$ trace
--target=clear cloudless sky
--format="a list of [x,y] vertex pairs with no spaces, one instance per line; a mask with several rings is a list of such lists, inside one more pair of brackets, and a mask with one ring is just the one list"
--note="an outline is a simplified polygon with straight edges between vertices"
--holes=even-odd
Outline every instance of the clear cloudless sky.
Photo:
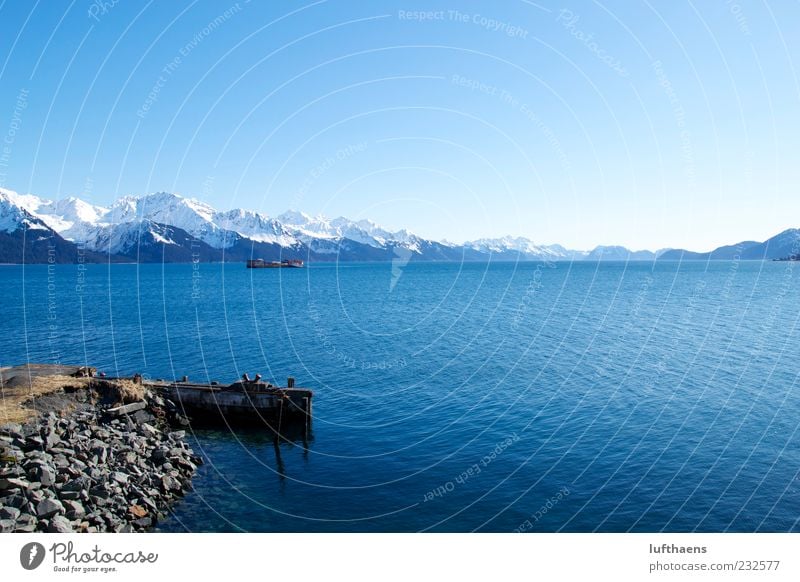
[[0,186],[53,199],[75,195],[102,206],[123,195],[170,191],[200,199],[220,209],[244,207],[275,215],[291,208],[309,213],[372,219],[390,228],[407,228],[423,236],[454,241],[510,235],[577,248],[616,243],[635,248],[684,247],[699,251],[742,240],[762,240],[786,228],[800,226],[800,139],[800,3],[735,1],[605,2],[344,1],[340,0],[262,2],[90,0],[4,1],[0,6]]

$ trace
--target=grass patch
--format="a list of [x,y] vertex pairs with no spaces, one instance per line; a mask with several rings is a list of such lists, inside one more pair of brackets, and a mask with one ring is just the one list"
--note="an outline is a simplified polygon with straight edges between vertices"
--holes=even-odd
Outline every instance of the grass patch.
[[[91,390],[93,394],[92,399],[100,399],[110,404],[126,404],[142,400],[145,394],[143,386],[130,380],[107,380],[99,378],[80,378],[58,375],[32,377],[30,382],[21,382],[14,386],[0,385],[0,425],[8,423],[25,423],[38,415],[35,404],[37,397],[80,390]],[[65,410],[69,409],[68,401],[65,401]]]

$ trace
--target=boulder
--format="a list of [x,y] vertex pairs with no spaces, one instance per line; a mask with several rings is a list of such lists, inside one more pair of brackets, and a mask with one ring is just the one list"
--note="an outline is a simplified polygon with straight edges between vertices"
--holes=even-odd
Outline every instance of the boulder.
[[51,467],[45,466],[39,466],[36,475],[38,481],[45,487],[50,487],[54,485],[56,481],[56,472]]
[[23,429],[20,424],[11,423],[7,423],[0,427],[0,434],[10,436],[16,438],[20,438],[24,437]]
[[27,514],[21,514],[16,521],[16,525],[14,531],[21,533],[30,533],[36,531],[37,524],[37,520],[33,515]]
[[37,516],[42,519],[46,519],[56,515],[64,513],[64,507],[60,501],[53,499],[44,499],[39,502],[36,508]]
[[9,496],[3,497],[2,500],[3,504],[6,508],[11,507],[21,509],[27,502],[26,498],[22,494],[16,493]]
[[19,516],[20,516],[21,512],[18,508],[5,506],[0,508],[0,519],[7,520],[11,520],[16,521]]
[[51,518],[46,531],[49,533],[71,533],[73,530],[71,522],[65,517],[60,515],[57,515]]
[[74,520],[83,517],[86,513],[84,506],[77,501],[68,500],[63,502],[66,514],[69,519]]
[[121,484],[127,483],[129,478],[127,474],[119,471],[115,471],[110,475],[113,480]]
[[27,489],[29,483],[27,480],[20,478],[0,478],[0,490],[17,489]]

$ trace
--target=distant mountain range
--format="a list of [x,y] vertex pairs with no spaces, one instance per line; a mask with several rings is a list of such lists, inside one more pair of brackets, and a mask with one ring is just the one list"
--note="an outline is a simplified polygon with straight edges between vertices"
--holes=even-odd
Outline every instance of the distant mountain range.
[[87,262],[139,262],[242,261],[252,258],[271,260],[296,257],[310,262],[391,260],[468,261],[566,260],[583,261],[725,260],[735,258],[761,260],[782,258],[799,253],[800,229],[789,229],[763,242],[747,241],[702,253],[679,249],[632,251],[622,246],[599,246],[590,251],[571,250],[559,245],[542,245],[521,237],[484,239],[458,244],[421,238],[406,230],[389,231],[368,220],[355,221],[342,217],[331,219],[290,211],[273,218],[244,208],[221,212],[202,202],[170,193],[156,193],[138,197],[122,197],[108,207],[95,206],[74,197],[53,201],[0,188],[0,263],[74,263],[80,259]]

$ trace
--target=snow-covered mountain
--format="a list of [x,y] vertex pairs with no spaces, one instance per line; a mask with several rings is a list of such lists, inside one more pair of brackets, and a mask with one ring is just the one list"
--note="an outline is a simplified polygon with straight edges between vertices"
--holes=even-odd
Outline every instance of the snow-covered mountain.
[[587,254],[586,252],[569,250],[560,245],[539,245],[526,238],[506,236],[502,238],[488,239],[481,239],[464,243],[465,247],[482,253],[494,255],[517,254],[530,259],[563,260],[574,260],[582,258]]
[[[44,220],[28,208],[39,208],[43,206],[43,201],[33,196],[22,196],[12,191],[0,188],[0,263],[75,263],[79,255],[77,245],[66,240]],[[100,260],[101,256],[89,251],[82,253],[82,260],[93,262]]]
[[368,220],[353,221],[343,217],[330,220],[322,216],[313,217],[301,212],[289,211],[275,219],[251,210],[239,209],[220,211],[203,202],[171,193],[161,192],[138,197],[130,196],[122,197],[108,207],[95,206],[74,197],[53,201],[2,189],[0,228],[12,231],[23,225],[29,228],[49,228],[68,241],[81,245],[89,250],[112,255],[141,256],[142,247],[149,244],[180,245],[172,236],[190,244],[192,238],[222,253],[210,253],[216,258],[227,256],[240,257],[248,248],[273,255],[281,249],[333,258],[348,256],[349,260],[390,258],[394,249],[403,248],[419,255],[426,242],[406,230],[391,232]]
[[399,246],[418,253],[420,246],[420,239],[405,229],[394,232],[389,231],[369,220],[363,219],[358,221],[354,221],[344,217],[340,217],[330,220],[321,215],[312,217],[302,212],[291,210],[278,216],[277,220],[284,224],[300,241],[307,244],[318,239],[335,240],[350,240],[376,248],[385,248],[389,245]]
[[8,190],[0,189],[0,231],[9,233],[14,232],[22,228],[32,229],[47,230],[47,225],[35,214],[28,210],[27,206],[40,202],[36,197],[30,196],[23,196]]
[[778,258],[799,246],[800,231],[789,230],[763,243],[746,241],[707,253],[692,253],[684,250],[634,251],[619,246],[599,246],[590,251],[569,249],[557,244],[542,245],[526,238],[509,236],[471,241],[461,244],[423,239],[406,230],[390,231],[366,219],[354,220],[342,217],[332,219],[291,210],[273,218],[246,208],[220,211],[201,201],[166,192],[120,198],[108,207],[94,205],[75,197],[53,201],[0,188],[0,260],[15,261],[26,251],[33,262],[47,255],[43,240],[55,241],[66,257],[74,255],[77,245],[108,260],[171,261],[201,260],[208,261],[227,260],[238,261],[254,257],[269,259],[298,258],[315,261],[392,260],[400,256],[415,260],[582,260],[599,261],[721,259],[736,256],[743,258]]
[[592,261],[619,261],[642,260],[654,260],[656,257],[656,253],[647,250],[639,251],[633,251],[621,246],[598,246],[586,255],[585,259]]

